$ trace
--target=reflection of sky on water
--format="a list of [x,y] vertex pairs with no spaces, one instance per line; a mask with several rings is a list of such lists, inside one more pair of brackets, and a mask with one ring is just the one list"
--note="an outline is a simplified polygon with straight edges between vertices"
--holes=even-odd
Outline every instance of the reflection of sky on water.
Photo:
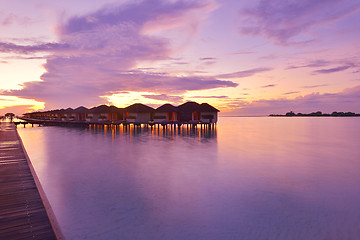
[[359,118],[334,119],[294,118],[221,118],[216,130],[208,131],[182,128],[178,130],[146,129],[130,129],[105,127],[77,128],[45,127],[18,129],[65,235],[70,239],[273,239],[355,239],[359,237],[360,190],[357,185],[360,179],[360,151],[357,146],[360,141]]

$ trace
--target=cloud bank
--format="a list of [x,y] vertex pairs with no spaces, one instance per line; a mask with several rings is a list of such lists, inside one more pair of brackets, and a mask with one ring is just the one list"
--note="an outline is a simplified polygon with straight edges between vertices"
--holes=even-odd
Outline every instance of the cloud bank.
[[357,12],[360,8],[360,2],[349,0],[319,0],[315,1],[311,0],[293,1],[275,0],[269,1],[265,0],[255,1],[255,5],[241,10],[240,15],[243,19],[242,25],[240,28],[240,32],[244,34],[259,35],[269,38],[280,44],[287,44],[295,37],[315,26],[321,26],[323,25],[345,17],[352,13]]
[[[0,43],[0,52],[23,54],[27,55],[42,52],[49,52],[44,67],[46,71],[41,77],[41,81],[23,83],[23,89],[1,92],[4,94],[34,99],[45,102],[48,108],[79,105],[94,105],[104,101],[101,96],[110,95],[114,93],[126,91],[140,91],[152,92],[158,96],[166,93],[181,94],[187,91],[229,87],[234,87],[238,85],[231,81],[220,80],[216,77],[194,76],[179,77],[164,73],[162,74],[136,70],[138,63],[171,59],[172,50],[168,39],[151,34],[151,31],[162,29],[176,28],[185,24],[189,15],[201,16],[212,10],[213,1],[179,1],[171,2],[159,0],[149,0],[147,1],[138,1],[119,6],[110,6],[83,16],[78,16],[65,20],[57,26],[56,31],[60,40],[56,43],[42,43],[24,46],[11,43]],[[194,25],[201,24],[200,18],[192,24]]]

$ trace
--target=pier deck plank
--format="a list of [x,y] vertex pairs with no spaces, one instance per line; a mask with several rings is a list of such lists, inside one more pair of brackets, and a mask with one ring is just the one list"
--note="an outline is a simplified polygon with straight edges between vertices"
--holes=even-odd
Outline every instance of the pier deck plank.
[[9,122],[0,122],[0,239],[56,239],[56,237],[46,211],[28,164],[18,136],[14,124]]

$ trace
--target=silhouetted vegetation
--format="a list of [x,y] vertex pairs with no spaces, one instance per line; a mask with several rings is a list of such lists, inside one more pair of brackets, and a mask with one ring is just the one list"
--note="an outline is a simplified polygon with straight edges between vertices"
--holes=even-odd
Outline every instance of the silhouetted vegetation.
[[293,111],[289,111],[291,112],[287,112],[285,115],[277,114],[271,114],[268,116],[277,117],[303,117],[303,116],[307,117],[311,116],[309,117],[359,117],[360,115],[352,112],[337,112],[335,111],[330,114],[326,113],[322,113],[321,111],[314,112],[305,114],[301,113],[294,113]]

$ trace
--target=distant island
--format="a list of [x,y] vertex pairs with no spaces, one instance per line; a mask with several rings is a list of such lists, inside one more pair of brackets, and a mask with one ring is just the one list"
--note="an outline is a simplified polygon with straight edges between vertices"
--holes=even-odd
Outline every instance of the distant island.
[[294,113],[293,111],[289,111],[291,112],[287,112],[285,115],[277,114],[271,114],[268,116],[275,117],[310,117],[308,116],[313,117],[360,117],[360,114],[355,113],[351,112],[333,112],[330,114],[326,113],[322,113],[321,111],[314,112],[305,114],[301,113]]

